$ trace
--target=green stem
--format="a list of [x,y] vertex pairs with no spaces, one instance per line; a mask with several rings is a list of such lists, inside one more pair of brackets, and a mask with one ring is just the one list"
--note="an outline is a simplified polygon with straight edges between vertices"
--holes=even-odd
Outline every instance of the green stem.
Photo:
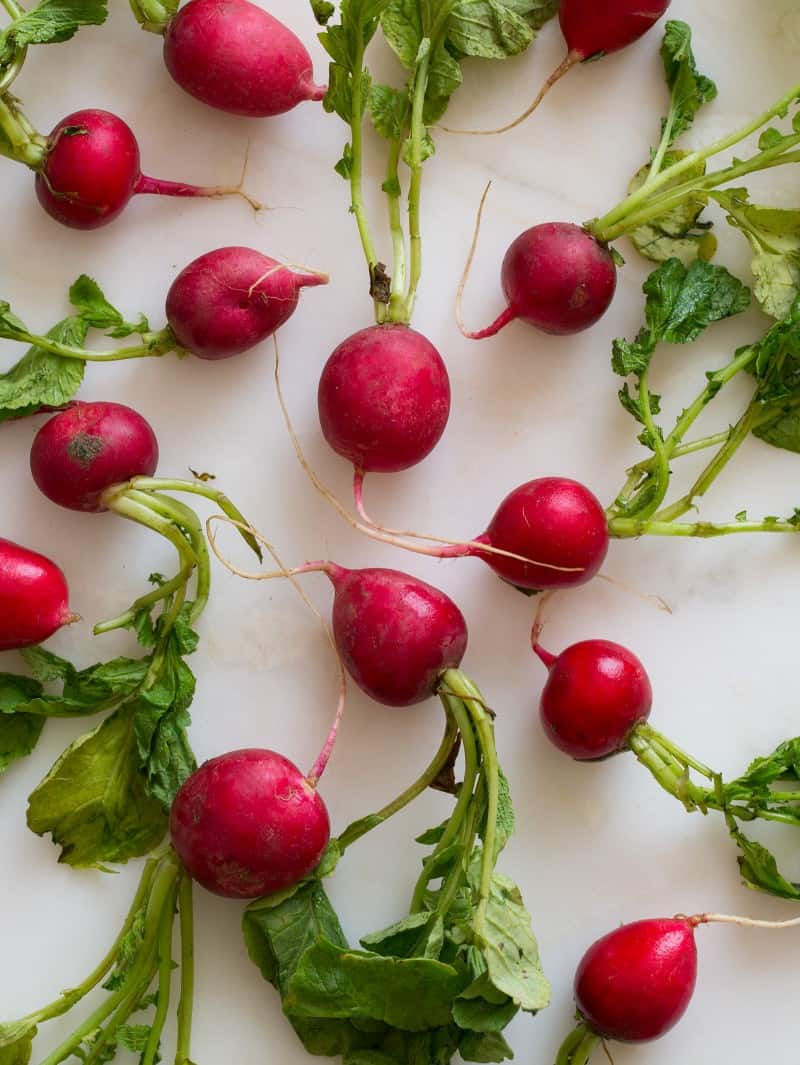
[[791,105],[800,95],[800,84],[797,84],[766,111],[737,130],[715,142],[706,148],[691,153],[664,170],[659,175],[629,196],[616,207],[596,222],[592,230],[596,235],[612,227],[620,220],[630,215],[637,206],[649,201],[654,191],[674,181],[676,177],[697,167],[706,160],[741,142],[768,123],[773,117],[785,115]]
[[20,1024],[39,1025],[66,1013],[96,987],[115,965],[123,941],[129,932],[148,896],[156,870],[159,864],[159,859],[149,859],[145,864],[141,879],[125,920],[111,948],[99,964],[81,984],[74,988],[64,992],[53,1002],[21,1018]]
[[0,338],[8,339],[31,345],[58,356],[86,362],[113,362],[137,358],[162,357],[175,349],[175,338],[169,328],[156,332],[143,334],[143,343],[135,346],[102,352],[95,352],[61,343],[50,338],[31,333],[26,330],[0,327]]
[[[45,157],[47,144],[46,139],[38,135],[31,136],[22,121],[22,117],[10,102],[11,96],[0,96],[0,130],[3,135],[0,139],[0,153],[33,169],[39,168]],[[9,143],[4,146],[3,137]]]
[[[160,1043],[169,1010],[173,963],[172,954],[173,927],[175,908],[179,886],[176,882],[162,912],[158,936],[158,987],[155,1013],[150,1030],[148,1040],[141,1058],[141,1065],[155,1065],[159,1058]],[[186,879],[186,874],[179,872],[179,880]]]
[[627,513],[634,513],[638,516],[649,517],[657,510],[669,489],[670,474],[668,453],[660,431],[654,421],[651,409],[651,400],[649,386],[649,369],[644,369],[639,380],[639,405],[641,417],[653,451],[653,472],[644,487],[637,495]]
[[[729,381],[751,364],[755,356],[755,351],[750,347],[741,352],[730,362],[719,370],[707,375],[707,384],[694,401],[683,411],[665,442],[666,453],[671,457],[675,454],[686,433],[708,404]],[[691,450],[698,449],[696,444]]]
[[429,788],[439,775],[451,756],[458,732],[458,728],[452,717],[448,713],[443,739],[431,763],[420,777],[408,788],[395,799],[369,818],[363,818],[346,828],[336,841],[343,852],[356,841],[403,809]]
[[399,139],[391,141],[387,161],[387,171],[385,185],[393,253],[393,262],[389,316],[390,321],[402,321],[405,313],[406,269],[406,241],[402,224],[400,203],[401,191],[399,176],[399,163],[403,137],[403,133]]
[[755,411],[752,406],[747,409],[729,435],[727,440],[704,469],[686,494],[670,506],[658,512],[655,516],[655,521],[671,521],[681,516],[693,507],[695,499],[704,495],[744,441],[749,436],[753,426]]
[[130,6],[135,17],[143,30],[161,35],[165,32],[168,24],[174,12],[166,5],[161,3],[157,0],[130,0]]
[[185,566],[172,578],[135,601],[129,610],[116,618],[97,624],[93,631],[96,636],[121,628],[128,627],[135,619],[136,614],[141,610],[147,607],[152,607],[158,602],[168,598],[187,584],[195,567],[195,563],[191,562]]
[[[574,1055],[582,1045],[587,1036],[591,1034],[584,1023],[579,1023],[567,1036],[559,1049],[556,1060],[555,1065],[574,1065],[576,1059]],[[584,1058],[585,1062],[589,1058]]]
[[736,521],[726,523],[662,521],[653,519],[641,520],[635,518],[611,517],[608,523],[610,534],[616,538],[635,538],[647,535],[710,538],[739,533],[800,533],[800,526],[786,520]]
[[0,2],[8,14],[11,19],[15,21],[22,17],[25,13],[24,9],[14,0],[0,0]]
[[175,1065],[190,1065],[192,1021],[194,996],[194,931],[193,908],[193,886],[191,877],[184,874],[181,879],[179,893],[179,907],[181,946],[181,989],[178,1010],[178,1032]]
[[424,159],[423,144],[426,128],[424,122],[424,107],[428,84],[431,45],[428,40],[428,47],[418,65],[415,74],[410,132],[409,155],[410,180],[408,198],[408,206],[410,245],[410,271],[408,289],[405,300],[405,321],[409,323],[413,315],[417,292],[422,272],[421,209],[421,190]]

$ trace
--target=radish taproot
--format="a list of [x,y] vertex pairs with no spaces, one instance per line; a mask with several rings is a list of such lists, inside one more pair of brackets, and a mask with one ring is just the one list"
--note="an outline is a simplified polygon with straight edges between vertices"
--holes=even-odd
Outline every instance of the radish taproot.
[[695,932],[699,926],[717,923],[772,930],[786,930],[797,927],[799,920],[776,921],[756,920],[727,914],[705,913],[687,917],[645,919],[622,925],[594,942],[586,951],[577,968],[574,983],[574,995],[579,1022],[558,1050],[555,1065],[587,1065],[595,1049],[601,1043],[609,1059],[611,1055],[605,1044],[607,1040],[631,1044],[650,1042],[660,1038],[672,1029],[685,1015],[695,991],[698,970]]
[[152,194],[179,197],[219,198],[234,195],[245,198],[256,211],[262,207],[239,186],[202,186],[154,178],[142,174],[139,147],[133,131],[121,118],[107,111],[93,108],[73,112],[56,124],[48,138],[35,132],[15,102],[0,100],[0,132],[4,132],[12,145],[3,154],[28,166],[35,173],[35,190],[40,204],[51,217],[70,228],[92,230],[105,226],[117,218],[135,195]]
[[230,898],[251,899],[287,888],[309,874],[320,862],[330,837],[330,821],[325,805],[315,787],[291,761],[271,750],[245,748],[209,760],[184,782],[171,807],[170,830],[173,847],[192,878],[211,892]]
[[44,642],[62,627],[80,620],[69,608],[69,591],[66,579],[61,569],[48,558],[19,544],[0,537],[0,651],[17,650]]
[[789,739],[767,756],[756,759],[742,776],[728,780],[683,750],[649,723],[653,689],[642,662],[624,646],[603,639],[584,640],[555,655],[541,645],[541,623],[538,618],[531,633],[534,650],[549,672],[540,696],[539,713],[546,736],[556,747],[578,761],[591,761],[630,751],[665,791],[678,800],[688,812],[716,810],[724,814],[728,831],[740,851],[740,871],[746,886],[800,902],[800,890],[781,875],[770,852],[744,835],[739,825],[765,819],[800,828],[800,811],[797,806],[798,790],[786,790],[785,783],[800,780],[800,771],[793,761],[799,739]]
[[[189,94],[210,106],[229,113],[250,117],[268,117],[285,113],[304,101],[322,101],[328,89],[314,83],[311,57],[299,39],[283,24],[251,0],[189,0],[164,24],[146,27],[164,33],[164,63],[175,82]],[[147,6],[147,0],[133,0],[134,9]]]
[[[11,310],[10,304],[0,301],[0,337],[33,346],[15,366],[0,378],[0,419],[65,405],[81,384],[80,363],[102,363],[141,358],[158,358],[174,352],[180,357],[189,353],[203,360],[226,360],[253,348],[276,332],[295,313],[302,288],[326,285],[328,275],[308,269],[290,267],[249,247],[231,246],[210,251],[189,263],[171,283],[165,300],[166,327],[152,330],[142,315],[138,321],[126,322],[94,280],[82,274],[70,287],[70,299],[76,312],[45,335],[32,332]],[[135,342],[104,351],[84,346],[89,331],[105,330],[116,338],[135,336]],[[3,391],[3,380],[14,386]]]
[[450,413],[450,386],[447,371],[441,356],[425,337],[403,324],[386,324],[369,327],[355,334],[337,347],[323,369],[318,390],[318,410],[323,434],[332,449],[350,461],[359,472],[395,472],[407,469],[421,461],[433,450],[444,432]]

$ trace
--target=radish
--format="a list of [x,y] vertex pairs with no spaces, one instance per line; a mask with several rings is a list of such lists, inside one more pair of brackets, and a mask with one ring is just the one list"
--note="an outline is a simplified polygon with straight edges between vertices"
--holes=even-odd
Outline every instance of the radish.
[[228,898],[250,899],[286,888],[310,873],[319,864],[330,837],[330,823],[326,808],[315,787],[292,762],[274,751],[250,749],[232,752],[206,762],[182,785],[171,810],[170,830],[173,846],[191,876],[208,890]]
[[285,113],[304,101],[321,101],[328,90],[314,83],[311,58],[300,40],[284,25],[257,5],[246,0],[188,0],[165,25],[154,27],[164,34],[164,62],[173,79],[190,95],[219,110],[249,117],[267,117]]
[[602,640],[592,640],[574,644],[556,657],[534,643],[535,651],[550,672],[541,696],[540,713],[545,731],[555,746],[577,760],[601,759],[625,749],[631,729],[649,718],[652,702],[652,687],[643,665],[630,651],[618,644]]
[[478,129],[462,130],[442,127],[446,132],[471,135],[494,135],[508,132],[523,123],[537,109],[554,85],[577,64],[595,59],[625,48],[645,35],[661,18],[670,6],[671,0],[606,0],[601,5],[594,0],[561,0],[559,7],[559,22],[568,49],[564,59],[546,81],[532,104],[513,121],[495,129],[482,130]]
[[323,369],[318,392],[318,406],[323,435],[336,452],[351,461],[358,471],[397,472],[415,465],[431,452],[443,434],[450,413],[450,385],[446,368],[438,352],[422,335],[401,323],[368,327],[353,335],[336,348]]
[[44,642],[60,628],[80,619],[68,608],[69,593],[66,579],[61,569],[46,557],[16,543],[0,538],[0,651],[17,650]]
[[30,457],[32,474],[38,487],[50,500],[67,509],[99,513],[108,509],[107,491],[137,476],[150,477],[155,473],[158,461],[158,444],[152,428],[135,410],[117,403],[78,404],[48,421],[36,435]]
[[298,272],[254,250],[244,247],[235,246],[217,249],[199,257],[182,270],[170,287],[166,302],[166,316],[178,345],[198,357],[211,360],[226,359],[252,348],[270,336],[291,317],[297,306],[301,288],[323,285],[328,281],[327,275],[315,272]]
[[606,1040],[635,1044],[656,1040],[673,1028],[686,1013],[694,993],[697,975],[697,953],[695,930],[700,925],[716,923],[768,929],[788,929],[798,926],[798,920],[764,921],[729,915],[707,913],[688,917],[680,915],[673,918],[647,919],[623,925],[599,939],[588,948],[577,968],[573,989],[580,1022],[563,1043],[556,1058],[556,1065],[586,1065],[598,1043],[605,1045]]
[[[225,360],[251,349],[275,333],[295,313],[301,289],[327,284],[327,275],[310,270],[295,269],[251,248],[235,246],[218,248],[197,258],[181,271],[168,289],[165,309],[168,326],[153,330],[142,316],[138,322],[125,322],[121,313],[111,305],[95,281],[83,274],[70,287],[70,299],[77,312],[45,335],[33,333],[11,310],[8,303],[0,302],[0,337],[34,346],[4,377],[14,381],[5,405],[0,397],[0,418],[62,408],[80,385],[81,375],[65,368],[66,362],[101,363],[138,358],[158,358],[174,352],[181,356],[189,353],[205,360]],[[137,335],[136,343],[106,350],[83,347],[88,329],[105,329],[114,337]]]

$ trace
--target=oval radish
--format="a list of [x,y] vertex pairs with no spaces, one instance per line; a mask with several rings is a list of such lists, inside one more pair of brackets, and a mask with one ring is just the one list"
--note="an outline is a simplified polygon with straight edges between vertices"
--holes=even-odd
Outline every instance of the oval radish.
[[65,576],[58,566],[46,557],[11,541],[0,537],[0,651],[16,650],[44,642],[60,628],[78,620],[68,606],[69,592]]

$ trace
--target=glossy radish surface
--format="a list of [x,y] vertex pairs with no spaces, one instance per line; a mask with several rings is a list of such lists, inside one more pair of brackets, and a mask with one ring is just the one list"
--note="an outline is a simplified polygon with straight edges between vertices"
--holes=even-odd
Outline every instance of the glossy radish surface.
[[434,587],[405,573],[387,569],[350,570],[329,564],[326,570],[334,586],[333,629],[336,643],[348,671],[361,689],[381,704],[396,707],[409,706],[428,698],[435,693],[440,677],[447,669],[458,667],[466,650],[468,635],[465,621],[458,607],[443,593]]
[[198,357],[210,360],[226,359],[250,349],[270,336],[289,319],[296,309],[301,288],[325,284],[328,279],[324,274],[298,272],[248,247],[232,246],[214,250],[199,257],[184,268],[171,285],[166,302],[166,313],[169,324],[179,344]]
[[323,369],[318,391],[318,410],[323,433],[330,446],[358,469],[367,472],[397,472],[415,465],[431,452],[441,438],[449,418],[451,393],[447,370],[439,353],[425,337],[405,325],[389,324],[369,327],[351,336],[334,350]]
[[550,477],[530,481],[513,490],[501,503],[486,531],[477,541],[536,561],[529,563],[472,548],[470,553],[478,555],[501,577],[517,587],[530,590],[574,587],[588,582],[601,568],[610,544],[605,514],[601,504],[587,488],[574,480]]
[[686,1012],[694,991],[697,973],[697,953],[693,926],[686,918],[644,920],[624,925],[598,940],[588,949],[577,969],[574,988],[577,1007],[591,1030],[604,1038],[633,1043],[656,1039],[671,1029]]
[[540,698],[540,716],[546,733],[555,746],[579,761],[598,759],[626,749],[628,736],[635,725],[649,718],[652,702],[652,688],[644,666],[629,650],[619,644],[604,640],[586,640],[572,645],[555,657],[538,646],[534,648],[548,668],[549,674]]
[[600,3],[595,0],[561,0],[559,11],[559,20],[569,51],[585,59],[624,48],[644,35],[665,14],[672,0],[604,0]]
[[191,0],[182,6],[168,24],[164,42],[164,61],[172,77],[186,92],[210,106],[234,114],[252,117],[269,117],[287,112],[303,101],[321,101],[327,89],[314,83],[311,57],[302,43],[287,27],[259,6],[246,0]]
[[65,576],[57,565],[44,556],[16,543],[0,538],[0,651],[14,650],[42,643],[64,625],[77,620],[68,607],[69,592]]
[[107,489],[125,482],[136,476],[153,476],[158,462],[158,445],[154,432],[146,420],[134,410],[124,405],[104,402],[78,403],[49,420],[37,433],[31,450],[30,461],[32,474],[38,487],[51,501],[72,510],[100,512],[106,509],[101,497]]
[[286,888],[310,873],[321,860],[330,836],[329,816],[321,797],[295,765],[280,754],[266,749],[244,749],[225,754],[206,762],[186,780],[172,804],[170,827],[173,846],[192,878],[213,893],[230,898],[250,899]]

